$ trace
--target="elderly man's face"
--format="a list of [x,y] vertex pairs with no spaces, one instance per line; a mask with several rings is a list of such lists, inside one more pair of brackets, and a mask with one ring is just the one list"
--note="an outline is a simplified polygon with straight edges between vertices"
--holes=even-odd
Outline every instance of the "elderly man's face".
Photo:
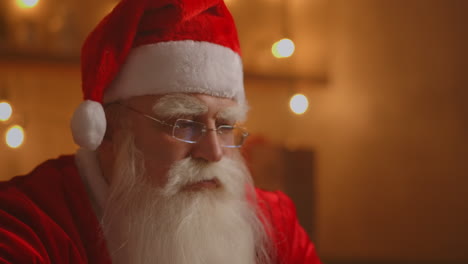
[[[208,131],[194,144],[183,142],[173,137],[171,126],[162,124],[153,118],[172,124],[180,118],[203,123],[209,129],[214,129],[222,125],[233,125],[239,120],[243,120],[246,109],[232,100],[203,95],[172,94],[164,96],[146,96],[136,97],[113,105],[114,110],[108,110],[109,124],[108,134],[101,147],[101,158],[109,158],[106,168],[115,168],[105,174],[109,184],[108,199],[103,207],[102,226],[114,263],[193,263],[197,264],[206,263],[268,263],[269,240],[258,214],[251,177],[236,148],[222,147],[223,143],[230,146],[237,145],[240,141],[230,140],[230,132],[220,136],[212,130]],[[194,139],[191,133],[179,133],[178,139]]]
[[[181,118],[204,123],[209,130],[222,125],[233,125],[239,120],[244,118],[245,109],[234,101],[229,99],[197,94],[177,94],[163,96],[144,96],[134,97],[124,102],[124,104],[140,112],[139,113],[123,106],[123,118],[129,119],[131,124],[130,129],[134,136],[136,147],[142,152],[146,170],[145,174],[154,185],[161,187],[167,182],[167,174],[172,165],[176,162],[189,157],[198,160],[208,162],[219,162],[223,157],[231,158],[237,153],[237,149],[223,147],[215,131],[209,131],[196,143],[192,144],[180,141],[172,136],[172,127],[163,125],[142,115],[143,113],[173,125],[177,119]],[[217,188],[215,180],[214,182],[205,182],[191,187],[196,188]]]

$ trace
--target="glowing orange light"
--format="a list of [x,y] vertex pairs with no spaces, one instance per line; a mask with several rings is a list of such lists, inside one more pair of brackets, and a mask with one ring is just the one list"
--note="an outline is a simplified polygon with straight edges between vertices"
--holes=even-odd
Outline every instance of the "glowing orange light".
[[7,130],[5,138],[7,145],[11,148],[17,148],[21,146],[23,144],[25,136],[24,131],[22,127],[18,125],[14,125]]
[[11,105],[7,102],[1,102],[0,105],[0,121],[8,121],[12,114],[12,109]]
[[33,8],[34,7],[38,4],[39,0],[16,0],[16,2],[17,6],[23,9]]
[[304,114],[307,111],[309,104],[308,100],[306,96],[302,94],[295,94],[290,100],[290,107],[293,112],[298,115]]
[[289,39],[285,38],[274,43],[272,47],[272,53],[274,57],[279,58],[286,58],[292,56],[295,50],[295,45],[293,41]]

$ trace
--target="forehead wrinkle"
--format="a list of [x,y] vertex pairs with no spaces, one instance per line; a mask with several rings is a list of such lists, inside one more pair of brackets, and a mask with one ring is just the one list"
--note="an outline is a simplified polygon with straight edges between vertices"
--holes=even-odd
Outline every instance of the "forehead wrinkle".
[[157,115],[165,118],[169,118],[188,115],[191,116],[202,115],[208,111],[208,107],[195,97],[185,94],[169,94],[160,98],[153,106],[152,111]]
[[236,105],[228,107],[227,107],[218,112],[216,116],[218,120],[219,119],[222,119],[227,121],[234,122],[240,121],[241,122],[245,121],[248,109],[249,108],[245,105]]

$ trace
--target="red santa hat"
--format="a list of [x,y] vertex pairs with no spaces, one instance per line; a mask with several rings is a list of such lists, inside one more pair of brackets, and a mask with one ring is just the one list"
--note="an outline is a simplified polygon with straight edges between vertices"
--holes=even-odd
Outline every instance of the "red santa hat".
[[238,37],[233,18],[222,0],[123,0],[101,22],[88,37],[82,48],[82,87],[85,99],[76,110],[70,123],[75,142],[83,148],[94,150],[101,144],[106,128],[106,119],[102,105],[135,96],[175,93],[199,93],[228,98],[244,103],[245,97],[243,83],[243,74]]

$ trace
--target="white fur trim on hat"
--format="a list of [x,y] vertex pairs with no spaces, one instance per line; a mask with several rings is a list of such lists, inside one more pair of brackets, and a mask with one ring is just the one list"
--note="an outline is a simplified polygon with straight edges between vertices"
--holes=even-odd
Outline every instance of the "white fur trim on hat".
[[74,113],[71,122],[71,127],[72,133],[75,143],[84,148],[90,150],[95,150],[101,143],[105,133],[106,129],[106,120],[104,110],[101,104],[94,101],[86,100],[80,104]]
[[229,48],[208,42],[188,40],[163,42],[140,46],[131,51],[119,74],[110,87],[106,90],[103,102],[107,103],[135,96],[174,93],[199,93],[234,99],[239,102],[243,102],[245,98],[243,83],[243,74],[241,56]]

